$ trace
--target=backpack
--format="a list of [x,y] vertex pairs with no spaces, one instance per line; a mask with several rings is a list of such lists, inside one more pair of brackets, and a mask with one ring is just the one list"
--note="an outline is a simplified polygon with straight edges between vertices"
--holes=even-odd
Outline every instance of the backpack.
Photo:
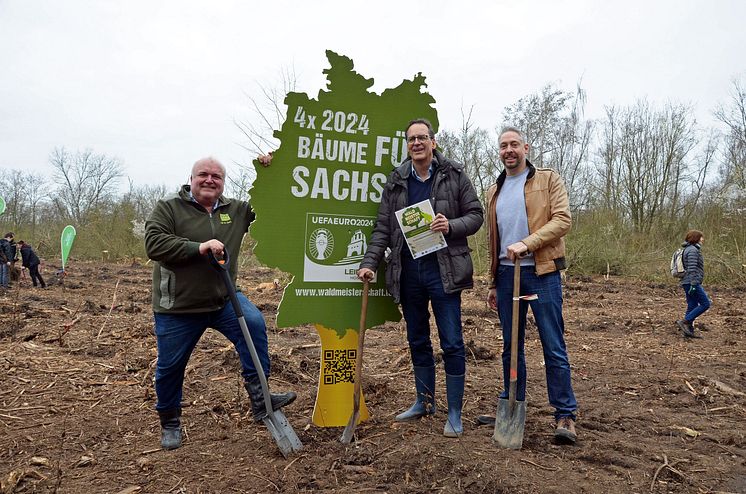
[[671,274],[674,278],[683,278],[686,272],[683,262],[683,255],[684,249],[679,247],[673,254],[671,258],[670,266],[670,270]]

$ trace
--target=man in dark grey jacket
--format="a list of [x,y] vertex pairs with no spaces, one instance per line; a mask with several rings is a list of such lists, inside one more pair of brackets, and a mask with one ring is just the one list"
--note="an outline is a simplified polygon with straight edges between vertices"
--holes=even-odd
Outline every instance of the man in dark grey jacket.
[[[409,123],[406,130],[409,157],[390,175],[384,189],[374,230],[357,274],[360,279],[372,279],[387,250],[391,249],[386,268],[386,287],[397,303],[401,303],[413,365],[417,395],[415,403],[406,411],[396,416],[396,421],[407,421],[434,414],[435,363],[430,335],[428,303],[431,303],[438,330],[446,374],[448,417],[443,434],[448,437],[459,437],[463,431],[461,416],[465,374],[465,354],[461,322],[461,290],[473,287],[473,267],[466,237],[477,232],[483,222],[483,209],[475,191],[461,164],[451,161],[437,151],[433,128],[428,120],[416,119]],[[394,212],[428,199],[436,214],[429,229],[443,234],[448,245],[443,249],[414,259],[406,244]]]

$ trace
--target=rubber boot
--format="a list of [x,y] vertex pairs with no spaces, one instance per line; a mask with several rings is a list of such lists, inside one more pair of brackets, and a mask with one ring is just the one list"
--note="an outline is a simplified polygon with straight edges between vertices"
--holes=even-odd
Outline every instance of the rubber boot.
[[[250,398],[253,417],[257,423],[267,417],[264,396],[260,380],[255,376],[246,383],[245,387]],[[292,403],[297,397],[296,393],[292,392],[274,394],[270,393],[271,398],[272,410],[277,410]]]
[[162,411],[158,411],[161,425],[161,447],[166,450],[171,450],[179,448],[182,442],[182,432],[180,426],[181,407]]
[[435,380],[435,366],[429,367],[420,367],[414,366],[414,371],[416,392],[417,394],[415,403],[409,409],[395,417],[395,421],[401,422],[415,420],[427,415],[432,415],[436,412],[436,408],[434,396]]
[[448,408],[447,420],[445,425],[443,434],[447,437],[461,437],[463,430],[461,417],[464,389],[465,375],[452,375],[446,374],[446,385]]

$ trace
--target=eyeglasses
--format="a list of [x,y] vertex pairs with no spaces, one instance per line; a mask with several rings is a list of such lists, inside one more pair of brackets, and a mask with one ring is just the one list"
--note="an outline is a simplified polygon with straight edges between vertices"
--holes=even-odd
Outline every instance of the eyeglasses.
[[407,142],[411,144],[412,144],[419,140],[420,142],[424,143],[428,142],[431,138],[430,136],[425,134],[426,135],[414,135],[407,138]]

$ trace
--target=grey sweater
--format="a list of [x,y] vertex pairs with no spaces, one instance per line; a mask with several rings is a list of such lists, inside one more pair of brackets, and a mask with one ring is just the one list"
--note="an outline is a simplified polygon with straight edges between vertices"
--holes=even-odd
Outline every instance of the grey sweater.
[[693,285],[698,285],[702,284],[704,276],[704,261],[701,252],[701,247],[699,243],[691,244],[686,242],[681,245],[684,249],[682,257],[685,270],[685,274],[680,283],[682,285],[688,284]]

